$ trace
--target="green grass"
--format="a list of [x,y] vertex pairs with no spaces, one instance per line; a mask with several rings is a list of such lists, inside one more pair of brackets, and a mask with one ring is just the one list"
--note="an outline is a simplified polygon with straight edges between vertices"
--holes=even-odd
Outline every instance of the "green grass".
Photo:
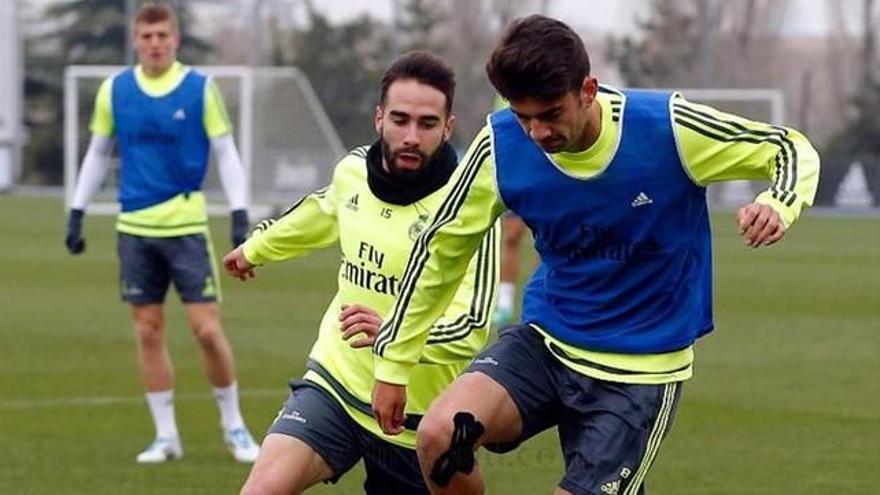
[[[679,495],[880,493],[880,219],[811,218],[808,214],[779,247],[754,251],[744,248],[735,236],[731,214],[714,216],[716,255],[716,331],[697,345],[696,377],[686,385],[677,421],[648,480],[649,493]],[[136,466],[134,456],[152,437],[152,425],[141,397],[127,306],[118,302],[113,220],[107,216],[86,218],[87,253],[74,259],[63,249],[63,210],[58,199],[0,196],[1,267],[0,284],[0,494],[236,493],[249,469],[233,462],[222,447],[216,410],[201,372],[196,349],[175,296],[169,298],[169,342],[177,376],[178,420],[186,451],[184,461],[157,466]],[[224,279],[224,324],[235,349],[245,416],[255,434],[265,430],[285,396],[286,379],[300,374],[325,304],[331,298],[339,254],[330,250],[302,260],[275,266],[247,285]],[[507,456],[480,455],[491,494],[551,493],[563,470],[554,432],[548,432]],[[364,474],[359,466],[334,487],[318,487],[313,493],[359,493]],[[221,218],[214,227],[218,251],[226,250],[227,225]]]

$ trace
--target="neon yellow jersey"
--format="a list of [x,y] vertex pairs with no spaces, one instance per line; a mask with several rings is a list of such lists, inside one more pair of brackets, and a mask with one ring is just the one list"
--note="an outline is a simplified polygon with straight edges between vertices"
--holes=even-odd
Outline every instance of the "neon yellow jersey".
[[[207,232],[207,214],[205,208],[205,199],[201,192],[187,195],[182,194],[162,203],[144,209],[120,214],[117,223],[117,230],[124,233],[149,237],[168,237]],[[203,122],[206,134],[210,138],[219,137],[231,133],[233,128],[227,112],[222,95],[213,81],[209,80],[205,87]],[[136,80],[141,89],[150,96],[158,97],[168,94],[177,87],[191,68],[176,61],[169,69],[155,78],[147,76],[140,65],[135,67]],[[103,81],[96,95],[90,127],[92,133],[110,138],[116,133],[112,110],[112,86],[115,76],[111,76]]]
[[[369,348],[355,349],[342,339],[338,317],[343,305],[359,303],[383,315],[390,311],[399,292],[399,286],[413,245],[440,209],[449,191],[450,183],[413,204],[397,205],[384,202],[372,193],[367,181],[366,146],[352,151],[337,164],[331,184],[307,196],[275,221],[265,221],[258,225],[252,237],[243,245],[244,255],[251,263],[258,264],[303,256],[311,251],[339,244],[341,252],[337,292],[324,315],[310,357],[328,371],[335,381],[362,403],[370,403],[373,386],[373,356]],[[407,389],[407,414],[424,414],[434,398],[453,381],[488,340],[490,317],[494,303],[499,270],[500,243],[499,226],[494,225],[478,241],[478,249],[464,267],[465,275],[452,291],[452,304],[431,322],[422,342],[421,351],[410,368],[412,386]],[[304,378],[320,385],[335,397],[356,422],[375,435],[398,445],[414,448],[415,432],[408,430],[397,436],[385,436],[373,417],[355,408],[316,372],[308,371]]]
[[[380,381],[407,384],[407,370],[417,361],[426,330],[448,302],[472,252],[476,249],[483,234],[506,208],[497,189],[490,128],[486,126],[475,137],[452,181],[450,217],[433,223],[429,228],[431,240],[413,252],[413,260],[402,282],[402,296],[387,319],[373,349],[377,356],[375,376]],[[752,121],[705,106],[691,103],[677,94],[671,101],[674,133],[682,164],[693,181],[699,185],[737,179],[764,179],[772,185],[755,199],[774,208],[787,226],[795,221],[804,207],[811,205],[817,189],[819,166],[818,154],[804,136],[795,130]],[[693,347],[665,354],[625,355],[576,348],[558,340],[536,326],[548,345],[563,350],[570,359],[554,354],[562,363],[578,372],[604,380],[634,383],[666,383],[690,378],[692,374]],[[554,163],[565,173],[575,177],[588,178],[599,174],[611,163],[620,142],[623,110],[626,104],[625,93],[603,85],[597,97],[602,113],[601,130],[596,142],[583,152],[550,154]],[[586,367],[583,362],[595,363]],[[622,372],[608,372],[613,368]]]

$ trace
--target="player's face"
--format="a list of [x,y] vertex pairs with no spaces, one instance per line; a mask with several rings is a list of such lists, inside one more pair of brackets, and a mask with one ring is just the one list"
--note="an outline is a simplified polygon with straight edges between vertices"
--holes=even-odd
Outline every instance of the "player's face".
[[594,104],[598,86],[595,78],[588,77],[580,90],[569,92],[557,99],[549,101],[527,98],[510,102],[511,109],[528,135],[547,153],[584,151],[591,144],[588,129],[591,108]]
[[154,23],[139,23],[135,25],[134,34],[134,46],[137,52],[139,61],[148,74],[159,74],[171,66],[176,59],[176,54],[179,43],[179,34],[177,29],[171,21],[166,20]]
[[405,175],[419,171],[450,136],[453,128],[454,116],[447,114],[446,107],[446,96],[435,88],[412,79],[401,79],[392,83],[388,89],[384,103],[376,108],[375,125],[382,141],[385,164],[391,173]]

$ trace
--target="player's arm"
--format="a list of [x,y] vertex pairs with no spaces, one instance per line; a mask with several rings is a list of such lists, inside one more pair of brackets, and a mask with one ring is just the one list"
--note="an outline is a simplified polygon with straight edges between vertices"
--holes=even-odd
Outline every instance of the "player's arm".
[[89,145],[80,168],[79,174],[69,212],[65,240],[65,244],[70,254],[81,254],[85,249],[85,241],[82,235],[83,218],[85,209],[99,189],[110,167],[112,153],[114,128],[111,107],[111,98],[112,78],[107,78],[101,85],[96,95],[90,128],[92,135]]
[[474,141],[451,179],[453,185],[448,196],[437,212],[431,224],[415,243],[401,284],[395,306],[383,325],[372,349],[376,357],[374,373],[377,382],[373,395],[373,409],[380,427],[389,435],[401,432],[405,402],[405,390],[411,368],[419,361],[432,324],[445,312],[465,274],[470,260],[479,247],[486,231],[490,229],[504,209],[496,189],[490,150],[490,137],[487,129],[483,129]]
[[747,244],[753,247],[772,244],[781,238],[787,229],[799,216],[803,208],[812,205],[818,184],[820,158],[808,140],[799,132],[793,129],[750,120],[676,97],[673,101],[673,112],[676,134],[684,164],[694,181],[701,185],[737,179],[770,181],[770,186],[758,195],[754,202],[743,207],[738,213],[738,226]]
[[233,277],[245,280],[254,276],[254,267],[270,262],[280,261],[305,255],[313,250],[324,248],[336,242],[339,236],[336,212],[336,201],[335,186],[333,182],[327,187],[320,189],[306,196],[289,208],[276,219],[268,219],[261,222],[255,227],[250,237],[242,244],[222,258],[225,269]]
[[233,127],[229,118],[222,95],[213,80],[209,80],[205,86],[203,121],[206,134],[210,140],[211,150],[216,158],[221,185],[227,198],[231,216],[231,226],[230,237],[233,248],[239,245],[246,239],[249,222],[247,208],[247,184],[242,163],[232,133]]
[[420,359],[420,363],[439,364],[455,363],[472,359],[485,345],[496,300],[500,274],[501,248],[501,222],[497,220],[495,224],[485,235],[479,248],[469,264],[467,272],[445,312],[429,329],[426,345]]

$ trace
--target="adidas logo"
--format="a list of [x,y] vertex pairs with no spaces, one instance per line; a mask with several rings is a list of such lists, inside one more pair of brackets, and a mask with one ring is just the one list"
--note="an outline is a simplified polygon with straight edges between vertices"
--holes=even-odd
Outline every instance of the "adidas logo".
[[185,112],[182,108],[178,108],[174,113],[172,118],[175,120],[185,120],[186,116]]
[[620,485],[620,480],[615,480],[615,481],[603,484],[600,489],[603,494],[610,495],[616,495],[619,493]]
[[[611,481],[601,485],[600,489],[603,494],[610,495],[617,495],[621,489],[622,481],[621,479],[616,479],[618,480]],[[623,480],[627,480],[633,472],[627,467],[623,467],[620,472],[620,476]],[[650,198],[648,198],[648,202],[650,202]]]
[[638,207],[651,204],[654,202],[646,193],[642,191],[637,196],[631,203],[632,208]]
[[359,194],[356,194],[350,198],[346,203],[346,207],[354,211],[357,211],[358,209]]

